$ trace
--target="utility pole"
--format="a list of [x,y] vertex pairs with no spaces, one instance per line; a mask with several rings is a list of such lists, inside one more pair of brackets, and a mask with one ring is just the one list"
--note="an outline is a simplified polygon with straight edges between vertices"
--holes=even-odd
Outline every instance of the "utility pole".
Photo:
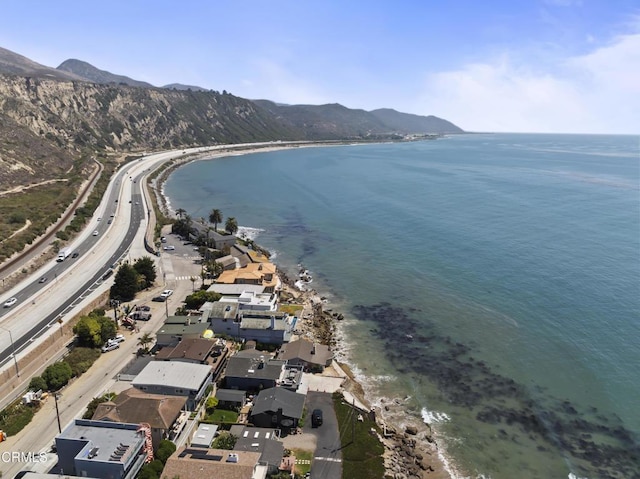
[[59,395],[58,393],[54,393],[55,404],[57,419],[57,423],[59,431],[60,434],[61,432],[61,425],[59,412],[58,403],[58,399]]
[[16,372],[17,377],[20,377],[19,369],[16,352],[15,345],[13,341],[12,334],[10,330],[3,327],[0,327],[2,329],[8,332],[9,334],[12,351]]
[[110,301],[112,308],[113,306],[114,314],[114,320],[116,325],[116,329],[118,326],[118,320],[117,313],[117,309],[120,304],[120,301],[118,300],[113,299]]

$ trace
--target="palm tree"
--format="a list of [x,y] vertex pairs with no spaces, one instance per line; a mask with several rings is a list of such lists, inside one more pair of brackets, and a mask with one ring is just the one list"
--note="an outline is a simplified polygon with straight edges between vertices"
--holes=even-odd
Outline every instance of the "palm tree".
[[149,351],[149,347],[148,349],[149,344],[153,343],[154,339],[152,335],[149,333],[144,333],[139,339],[138,341],[138,345],[142,347],[145,352],[148,353]]
[[223,217],[221,211],[218,209],[212,209],[212,210],[209,216],[209,221],[214,224],[214,231],[217,231],[217,225],[222,222]]
[[233,217],[229,217],[226,222],[225,225],[225,230],[229,232],[229,233],[233,235],[234,233],[238,231],[238,227],[237,220]]
[[195,283],[197,278],[195,276],[191,276],[190,279],[190,280],[192,283],[192,292],[195,292]]
[[177,216],[181,219],[186,212],[186,210],[182,208],[178,208],[176,211]]

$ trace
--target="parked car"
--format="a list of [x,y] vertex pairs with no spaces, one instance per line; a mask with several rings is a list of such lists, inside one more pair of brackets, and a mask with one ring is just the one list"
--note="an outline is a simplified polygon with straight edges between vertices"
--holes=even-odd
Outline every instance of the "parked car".
[[44,283],[49,279],[46,277],[41,277],[39,281],[40,284]]
[[312,427],[318,427],[322,425],[323,421],[323,411],[320,409],[314,409],[312,413],[311,421]]
[[163,249],[166,251],[171,251],[175,250],[175,247],[172,245],[168,245],[163,247]]
[[168,297],[162,296],[157,296],[152,298],[152,301],[157,302],[165,302],[167,298]]
[[119,348],[120,347],[118,343],[113,343],[107,342],[101,349],[101,350],[103,353],[111,351]]
[[119,334],[112,338],[107,340],[107,344],[118,344],[124,341],[125,341],[125,339],[124,335],[120,334]]
[[12,297],[4,303],[4,307],[7,308],[12,306],[16,304],[17,302],[17,298],[13,297]]

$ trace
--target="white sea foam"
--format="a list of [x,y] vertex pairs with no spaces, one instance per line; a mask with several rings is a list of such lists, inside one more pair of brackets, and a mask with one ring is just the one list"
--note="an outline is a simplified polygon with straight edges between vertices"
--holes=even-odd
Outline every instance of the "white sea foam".
[[589,479],[586,477],[581,477],[574,475],[576,474],[570,473],[569,472],[568,479]]
[[265,231],[264,229],[246,226],[239,226],[238,228],[237,235],[238,237],[255,241],[259,234]]
[[451,419],[449,415],[443,412],[429,411],[425,406],[421,410],[421,414],[423,421],[427,424],[439,423],[444,422],[449,422]]

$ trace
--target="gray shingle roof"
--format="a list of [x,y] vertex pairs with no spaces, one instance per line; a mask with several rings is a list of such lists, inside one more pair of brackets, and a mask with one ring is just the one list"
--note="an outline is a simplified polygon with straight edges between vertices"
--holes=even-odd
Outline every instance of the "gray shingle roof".
[[303,409],[306,395],[301,394],[277,387],[261,390],[255,399],[251,414],[255,415],[267,412],[275,412],[281,409],[284,416],[298,419],[302,417]]

